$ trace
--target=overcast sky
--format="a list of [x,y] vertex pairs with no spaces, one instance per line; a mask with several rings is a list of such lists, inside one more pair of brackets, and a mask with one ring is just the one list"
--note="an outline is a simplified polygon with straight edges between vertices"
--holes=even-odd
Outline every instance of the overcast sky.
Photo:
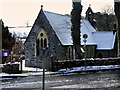
[[[0,17],[4,22],[6,26],[25,26],[28,20],[29,24],[29,25],[33,25],[34,22],[40,10],[42,4],[43,6],[43,10],[49,11],[62,14],[70,14],[70,13],[72,9],[72,0],[0,0]],[[83,9],[82,14],[83,15],[85,15],[85,11],[86,11],[89,5],[90,3],[91,5],[91,6],[94,12],[99,12],[108,5],[111,5],[113,8],[114,2],[114,0],[82,0]]]

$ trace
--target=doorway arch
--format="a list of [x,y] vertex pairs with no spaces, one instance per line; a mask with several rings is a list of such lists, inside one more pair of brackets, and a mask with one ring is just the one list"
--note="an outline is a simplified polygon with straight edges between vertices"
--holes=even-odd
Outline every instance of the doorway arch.
[[98,54],[98,58],[103,58],[103,54],[101,52],[99,53]]

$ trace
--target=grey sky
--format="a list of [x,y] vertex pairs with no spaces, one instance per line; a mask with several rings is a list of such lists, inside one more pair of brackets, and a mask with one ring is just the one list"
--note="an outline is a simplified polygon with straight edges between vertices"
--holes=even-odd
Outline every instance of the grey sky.
[[[44,10],[53,12],[63,14],[70,14],[72,7],[72,0],[58,0],[60,1],[56,0],[3,0],[5,1],[1,0],[0,1],[0,16],[1,14],[0,18],[2,18],[5,23],[5,25],[10,26],[21,26],[26,25],[27,21],[29,22],[29,25],[33,25],[34,22],[39,12],[41,7],[39,6],[43,5],[44,6],[43,8]],[[85,11],[86,11],[89,5],[90,3],[91,5],[91,6],[94,12],[98,12],[102,10],[102,8],[104,8],[108,5],[114,6],[114,0],[82,0],[82,1],[83,8],[82,15],[85,15]]]

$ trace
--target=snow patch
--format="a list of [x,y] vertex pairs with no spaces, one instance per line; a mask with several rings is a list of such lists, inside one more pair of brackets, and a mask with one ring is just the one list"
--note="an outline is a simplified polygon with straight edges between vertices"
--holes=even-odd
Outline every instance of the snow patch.
[[90,71],[97,70],[95,71],[99,70],[112,69],[119,69],[120,67],[120,65],[110,65],[106,66],[85,66],[87,67],[84,66],[80,67],[76,67],[63,69],[58,70],[58,72],[68,73],[71,72],[82,71],[82,72],[86,71]]

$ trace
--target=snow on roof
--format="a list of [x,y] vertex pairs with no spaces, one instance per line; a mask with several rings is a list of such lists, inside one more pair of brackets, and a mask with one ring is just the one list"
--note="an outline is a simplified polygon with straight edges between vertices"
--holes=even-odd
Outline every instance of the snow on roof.
[[[110,32],[106,31],[108,32],[101,32],[101,31],[99,32],[94,29],[88,20],[82,19],[81,22],[81,45],[84,45],[83,40],[83,35],[86,34],[88,35],[87,41],[86,45],[97,45],[97,49],[112,49],[114,47],[115,39],[116,34],[114,34],[114,36],[112,31]],[[71,35],[71,24],[70,17],[65,15],[58,14],[46,11],[44,11],[44,13],[46,16],[53,29],[54,30],[62,45],[73,45],[73,43]],[[24,36],[24,34],[25,32],[27,36],[28,35],[32,27],[18,27],[14,28],[9,28],[9,30],[11,33],[15,33],[14,32],[18,34],[16,35]]]
[[[81,45],[84,45],[83,39],[83,35],[85,34],[89,35],[88,36],[86,45],[97,45],[97,49],[112,49],[114,48],[115,38],[116,34],[114,34],[114,36],[112,31],[109,32],[109,31],[104,32],[106,31],[99,31],[99,32],[94,29],[88,20],[82,19],[81,22]],[[63,45],[73,45],[73,43],[71,35],[71,24],[70,17],[68,16],[63,15],[50,12],[44,11],[45,14],[53,29],[58,37],[60,41]]]
[[63,15],[49,12],[48,11],[44,11],[45,14],[48,20],[52,27],[59,39],[61,43],[61,44],[66,45],[72,45],[73,41],[72,42],[71,31],[71,24],[70,17],[68,16]]
[[81,30],[81,45],[84,45],[83,39],[84,41],[83,35],[86,34],[88,35],[87,41],[86,45],[96,45],[96,43],[93,37],[92,32],[96,32],[96,31],[92,26],[88,20],[82,19]]
[[109,49],[113,49],[114,47],[115,40],[116,34],[116,32],[114,35],[112,31],[98,31],[100,32],[95,32],[94,31],[93,36],[97,44],[97,49],[99,50],[100,48],[100,50],[104,49],[108,50]]
[[[72,37],[71,36],[71,24],[70,17],[65,15],[58,14],[46,11],[44,11],[45,14],[47,18],[53,29],[58,37],[60,41],[63,45],[73,45]],[[88,42],[85,44],[90,45],[94,45],[92,44],[96,45],[96,44],[92,36],[92,32],[96,32],[96,30],[90,25],[92,24],[88,23],[90,22],[84,19],[82,19],[82,23],[81,27],[82,25],[81,30],[81,42],[82,46],[84,44],[83,41],[83,34],[88,34]]]
[[24,36],[28,36],[29,33],[32,27],[12,27],[14,28],[9,28],[9,30],[13,35],[14,33],[18,35],[16,36],[22,36],[20,37]]

